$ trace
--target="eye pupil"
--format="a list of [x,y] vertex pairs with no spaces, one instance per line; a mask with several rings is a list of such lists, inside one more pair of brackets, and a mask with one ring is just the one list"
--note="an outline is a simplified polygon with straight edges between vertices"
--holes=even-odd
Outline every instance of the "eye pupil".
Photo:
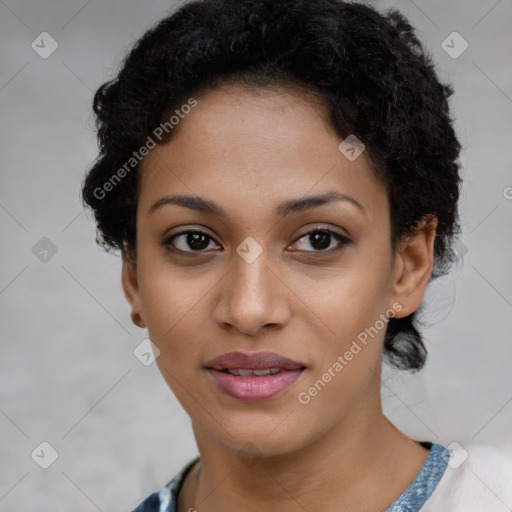
[[187,242],[190,248],[197,250],[201,250],[205,249],[208,245],[209,241],[209,237],[202,233],[189,233],[187,237]]
[[[324,249],[330,246],[330,234],[327,232],[322,231],[318,231],[313,234],[310,235],[310,239],[312,246],[318,249]],[[319,245],[320,247],[317,246]]]

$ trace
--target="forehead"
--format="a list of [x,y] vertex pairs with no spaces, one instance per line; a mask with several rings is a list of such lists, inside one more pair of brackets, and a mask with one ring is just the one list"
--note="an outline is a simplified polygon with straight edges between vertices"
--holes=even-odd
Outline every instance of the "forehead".
[[222,204],[227,213],[239,214],[239,209],[263,212],[288,199],[334,191],[351,196],[361,203],[370,221],[378,218],[389,205],[383,185],[373,175],[366,152],[352,162],[337,148],[342,141],[329,123],[329,113],[322,97],[312,92],[274,87],[251,89],[238,85],[226,85],[196,97],[197,105],[181,118],[176,132],[167,144],[155,146],[141,163],[139,209],[146,211],[163,195],[177,194],[198,195]]

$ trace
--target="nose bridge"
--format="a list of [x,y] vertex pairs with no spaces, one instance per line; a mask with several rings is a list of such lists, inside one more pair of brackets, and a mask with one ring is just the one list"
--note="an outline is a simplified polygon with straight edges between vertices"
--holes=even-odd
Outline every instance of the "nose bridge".
[[225,327],[229,325],[243,333],[252,334],[258,331],[261,327],[269,325],[275,326],[285,324],[289,310],[281,282],[270,268],[272,264],[270,252],[262,248],[258,250],[259,254],[255,257],[256,246],[249,240],[248,245],[240,244],[233,256],[230,270],[222,290],[222,295],[217,306],[216,321]]
[[233,269],[233,279],[235,288],[232,295],[239,298],[238,303],[257,301],[262,305],[270,299],[270,288],[268,280],[268,257],[262,254],[252,262],[247,261],[239,256],[235,257],[235,263]]

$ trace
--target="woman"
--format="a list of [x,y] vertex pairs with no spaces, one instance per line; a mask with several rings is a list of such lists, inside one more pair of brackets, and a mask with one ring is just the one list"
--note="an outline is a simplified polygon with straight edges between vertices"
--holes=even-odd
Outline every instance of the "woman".
[[83,200],[95,213],[102,246],[121,250],[123,260],[122,284],[136,326],[147,328],[162,375],[190,417],[200,456],[189,463],[171,482],[139,504],[135,511],[323,510],[376,511],[456,510],[463,503],[452,490],[469,476],[452,468],[453,451],[439,444],[407,437],[383,415],[380,399],[380,372],[383,359],[396,368],[419,371],[426,359],[426,350],[414,320],[429,281],[446,272],[455,255],[450,245],[459,229],[457,210],[460,182],[458,160],[460,145],[454,133],[447,100],[454,90],[440,81],[407,20],[395,10],[382,15],[366,5],[330,0],[204,0],[187,3],[144,35],[130,52],[115,80],[102,85],[94,97],[101,154],[83,183]]

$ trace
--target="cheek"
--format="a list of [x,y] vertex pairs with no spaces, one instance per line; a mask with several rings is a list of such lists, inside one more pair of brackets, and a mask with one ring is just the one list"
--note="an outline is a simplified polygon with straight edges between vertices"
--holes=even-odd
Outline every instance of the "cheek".
[[336,269],[329,275],[324,275],[321,280],[315,279],[305,280],[297,276],[293,289],[306,307],[303,311],[312,319],[317,318],[328,338],[326,342],[327,347],[333,346],[342,351],[363,331],[374,324],[387,309],[389,291],[388,286],[388,279],[381,261],[380,266],[375,262],[367,262],[361,261],[356,264]]
[[321,330],[328,335],[318,339],[319,344],[313,355],[315,363],[300,389],[297,401],[312,423],[318,428],[337,421],[366,394],[370,386],[374,389],[378,389],[378,374],[382,359],[382,349],[387,323],[379,319],[386,311],[375,296],[377,292],[375,282],[371,280],[364,287],[358,279],[346,278],[332,283],[327,293],[310,308],[320,312],[322,323],[329,328]]
[[[381,363],[383,342],[388,322],[380,318],[388,309],[387,275],[381,259],[380,265],[375,261],[371,262],[361,261],[361,265],[356,265],[338,271],[322,284],[322,293],[316,288],[305,285],[302,292],[310,319],[317,324],[317,343],[313,358],[316,363],[302,389],[317,402],[329,407],[339,407],[341,403],[348,403],[364,389],[377,371]],[[312,385],[311,394],[307,391]]]
[[196,349],[207,331],[206,323],[207,319],[206,309],[208,294],[215,282],[205,274],[201,278],[186,270],[159,263],[158,258],[146,258],[141,254],[139,272],[139,288],[142,305],[149,335],[152,341],[160,350],[159,363],[163,362],[169,369],[183,369],[183,364],[187,364],[189,370],[198,365]]

